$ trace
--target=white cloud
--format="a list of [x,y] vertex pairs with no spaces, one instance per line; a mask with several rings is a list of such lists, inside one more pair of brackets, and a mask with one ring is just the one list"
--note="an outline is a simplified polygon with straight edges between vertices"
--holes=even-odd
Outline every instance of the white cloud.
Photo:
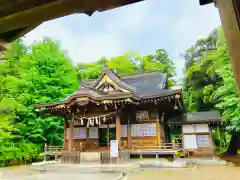
[[63,49],[67,50],[69,55],[75,63],[80,62],[87,62],[96,60],[103,56],[110,57],[120,55],[129,50],[137,50],[142,54],[149,51],[153,52],[159,48],[163,48],[167,50],[176,63],[178,72],[180,75],[184,60],[179,55],[194,43],[197,39],[208,35],[211,30],[220,24],[220,20],[217,10],[213,5],[207,6],[199,6],[198,0],[185,0],[179,1],[169,0],[165,1],[153,0],[148,0],[142,2],[116,9],[104,12],[96,13],[91,17],[81,14],[77,15],[73,15],[47,22],[35,29],[26,36],[26,42],[30,43],[34,40],[40,40],[43,36],[48,36],[61,42]]
[[[69,55],[73,60],[74,63],[83,62],[87,62],[96,60],[103,56],[112,57],[120,55],[127,51],[122,41],[123,36],[126,31],[130,32],[134,32],[141,25],[145,12],[147,8],[143,3],[137,3],[134,8],[134,16],[128,16],[132,11],[132,6],[128,6],[104,12],[96,13],[91,17],[84,15],[73,15],[61,18],[47,22],[41,25],[31,32],[25,36],[25,42],[29,44],[35,41],[41,40],[42,38],[46,36],[56,40],[60,40],[63,49],[67,50]],[[109,22],[98,20],[100,24],[98,29],[91,29],[87,26],[91,23],[95,23],[96,19],[104,14],[111,20]],[[73,21],[70,28],[65,23],[69,21]],[[79,26],[85,30],[78,33]]]

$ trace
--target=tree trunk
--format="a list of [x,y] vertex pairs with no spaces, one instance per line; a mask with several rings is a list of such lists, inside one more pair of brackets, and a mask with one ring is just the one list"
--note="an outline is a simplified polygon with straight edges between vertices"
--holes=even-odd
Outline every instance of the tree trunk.
[[240,147],[240,134],[233,134],[231,138],[230,143],[226,152],[225,151],[225,155],[236,155],[237,153],[237,151]]

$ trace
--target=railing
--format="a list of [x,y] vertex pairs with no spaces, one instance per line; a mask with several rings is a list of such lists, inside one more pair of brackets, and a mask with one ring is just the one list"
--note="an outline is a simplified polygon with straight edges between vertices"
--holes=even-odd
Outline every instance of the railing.
[[182,144],[178,143],[162,143],[159,145],[149,145],[139,144],[141,145],[137,144],[132,144],[132,149],[146,149],[161,150],[175,150],[182,149]]
[[[182,149],[182,144],[178,143],[162,143],[159,145],[152,145],[138,144],[132,143],[130,149],[134,150],[135,149],[144,149],[161,150],[175,150]],[[51,146],[45,145],[45,153],[62,153],[60,152],[64,150],[64,148],[60,146]],[[72,151],[75,152],[81,152],[87,150],[82,144],[78,145],[73,145],[72,147]],[[127,145],[121,145],[120,150],[129,149]]]
[[[44,153],[52,153],[52,154],[56,153],[60,153],[65,150],[67,150],[60,146],[51,146],[45,145],[44,151],[46,152]],[[72,147],[72,151],[76,152],[80,152],[83,151],[83,147],[80,145],[73,145]]]
[[64,149],[62,147],[58,146],[49,146],[45,145],[45,150],[44,148],[45,153],[59,153]]

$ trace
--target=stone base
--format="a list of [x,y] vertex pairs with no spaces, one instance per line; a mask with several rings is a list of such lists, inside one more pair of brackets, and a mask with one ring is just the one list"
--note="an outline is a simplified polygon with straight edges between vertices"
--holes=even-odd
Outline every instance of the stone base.
[[81,156],[80,158],[82,163],[100,162],[99,163],[101,162],[101,153],[99,152],[81,152]]

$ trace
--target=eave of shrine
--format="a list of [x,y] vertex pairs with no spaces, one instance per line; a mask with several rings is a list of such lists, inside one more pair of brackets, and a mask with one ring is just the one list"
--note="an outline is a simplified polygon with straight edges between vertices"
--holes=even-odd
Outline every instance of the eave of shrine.
[[220,124],[222,123],[221,118],[220,112],[215,110],[211,110],[213,111],[194,112],[188,112],[182,115],[180,122],[178,117],[172,118],[167,121],[167,124],[170,126],[179,125],[196,124],[201,124],[205,123],[210,124]]
[[[76,13],[82,13],[86,14],[90,16],[96,11],[100,12],[127,5],[138,2],[143,0],[97,0],[33,0],[0,0],[0,39],[5,43],[9,43],[20,37],[24,35],[42,23],[49,20]],[[0,48],[2,45],[0,41]]]
[[[118,105],[135,104],[155,104],[155,105],[166,102],[170,102],[174,100],[175,100],[178,106],[184,111],[183,103],[181,99],[181,90],[177,89],[179,90],[172,90],[164,93],[160,93],[152,96],[148,96],[138,97],[138,99],[137,99],[130,94],[127,95],[129,96],[121,96],[121,98],[114,96],[109,96],[101,97],[101,99],[96,100],[96,97],[92,98],[88,96],[83,96],[79,97],[79,96],[75,98],[70,100],[68,99],[64,101],[62,101],[51,103],[37,105],[37,111],[47,111],[47,110],[51,112],[70,112],[71,106],[73,105],[84,106],[92,102],[98,105],[103,104],[114,104]],[[71,98],[73,98],[72,95]]]
[[119,105],[130,104],[139,104],[152,103],[157,104],[161,102],[167,101],[171,102],[175,98],[179,103],[180,108],[183,109],[182,105],[183,103],[181,99],[181,89],[166,89],[167,80],[166,76],[158,72],[147,72],[135,75],[131,75],[119,77],[113,72],[107,69],[104,69],[101,75],[98,79],[87,85],[82,82],[79,89],[64,100],[56,102],[44,104],[37,105],[38,111],[44,111],[48,110],[53,111],[63,111],[65,112],[70,111],[71,107],[76,105],[82,107],[91,103],[98,105],[103,104],[115,104]]

